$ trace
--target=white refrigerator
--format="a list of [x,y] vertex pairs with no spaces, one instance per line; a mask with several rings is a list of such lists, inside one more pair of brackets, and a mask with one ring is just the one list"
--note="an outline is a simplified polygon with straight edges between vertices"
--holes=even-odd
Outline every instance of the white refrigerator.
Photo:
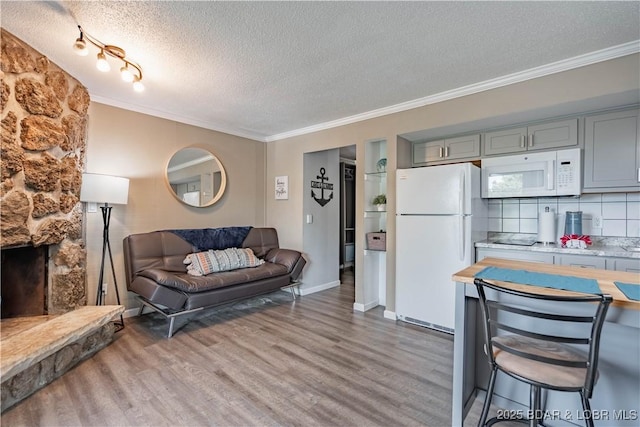
[[454,333],[455,303],[455,283],[451,280],[452,274],[475,262],[475,242],[487,238],[487,210],[485,200],[480,198],[481,182],[479,168],[470,163],[457,164],[397,170],[396,188],[396,315],[400,320],[450,333]]

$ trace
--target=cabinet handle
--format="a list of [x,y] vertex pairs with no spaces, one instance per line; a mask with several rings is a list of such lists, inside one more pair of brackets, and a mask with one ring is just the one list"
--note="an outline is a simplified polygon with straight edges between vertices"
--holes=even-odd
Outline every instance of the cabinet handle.
[[521,148],[525,148],[526,146],[526,135],[522,135],[521,138]]
[[439,157],[442,158],[443,158],[443,148],[441,145],[439,148]]
[[531,134],[529,136],[529,147],[533,147],[534,143],[534,136],[535,135]]
[[445,148],[445,153],[444,157],[447,158],[445,157],[449,157],[449,150],[448,146],[446,147]]

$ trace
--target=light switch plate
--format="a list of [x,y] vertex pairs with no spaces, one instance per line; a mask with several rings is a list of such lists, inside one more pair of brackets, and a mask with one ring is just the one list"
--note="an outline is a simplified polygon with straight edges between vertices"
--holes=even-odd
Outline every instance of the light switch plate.
[[87,212],[90,213],[96,213],[97,211],[97,203],[95,202],[88,202],[87,205]]

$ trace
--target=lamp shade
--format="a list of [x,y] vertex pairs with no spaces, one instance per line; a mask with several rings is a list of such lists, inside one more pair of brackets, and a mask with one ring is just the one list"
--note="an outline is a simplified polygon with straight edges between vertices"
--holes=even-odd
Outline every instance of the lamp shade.
[[99,174],[83,173],[82,178],[80,200],[84,202],[91,202],[113,204],[127,204],[128,199],[129,179],[126,178]]

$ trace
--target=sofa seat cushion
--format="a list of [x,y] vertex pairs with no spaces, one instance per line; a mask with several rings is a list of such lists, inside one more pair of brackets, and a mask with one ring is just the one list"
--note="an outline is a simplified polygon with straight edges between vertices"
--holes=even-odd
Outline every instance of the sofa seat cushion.
[[161,285],[177,289],[189,293],[202,292],[223,287],[286,275],[288,274],[287,267],[283,265],[269,262],[265,263],[257,267],[232,270],[213,273],[205,276],[194,276],[190,275],[186,272],[171,272],[156,268],[148,269],[138,272],[138,275],[151,279]]

